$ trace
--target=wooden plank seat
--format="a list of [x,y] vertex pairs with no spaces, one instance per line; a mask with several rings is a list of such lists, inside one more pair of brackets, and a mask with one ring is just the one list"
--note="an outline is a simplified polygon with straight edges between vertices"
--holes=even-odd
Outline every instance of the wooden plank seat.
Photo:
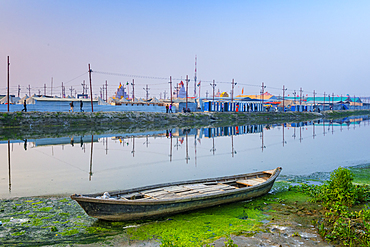
[[237,187],[221,183],[211,185],[199,184],[191,184],[180,186],[173,186],[165,187],[161,189],[157,189],[149,190],[141,192],[142,195],[147,199],[170,199],[178,197],[190,196],[195,195],[202,194],[206,194],[229,190],[237,189]]
[[171,192],[166,191],[162,189],[163,190],[151,191],[147,192],[149,191],[140,192],[146,197],[149,197],[154,199],[158,199],[158,198],[168,194]]
[[187,191],[190,190],[190,189],[183,186],[173,186],[169,187],[165,187],[163,190],[170,192],[176,193],[181,192]]
[[252,178],[250,179],[238,180],[236,181],[239,185],[240,184],[248,186],[252,186],[262,183],[266,181],[264,178]]
[[180,197],[185,196],[187,196],[195,194],[199,194],[199,191],[195,190],[191,190],[187,191],[178,193],[175,194]]
[[273,170],[268,170],[261,172],[267,174],[271,174],[272,175],[275,171],[275,169],[271,169]]

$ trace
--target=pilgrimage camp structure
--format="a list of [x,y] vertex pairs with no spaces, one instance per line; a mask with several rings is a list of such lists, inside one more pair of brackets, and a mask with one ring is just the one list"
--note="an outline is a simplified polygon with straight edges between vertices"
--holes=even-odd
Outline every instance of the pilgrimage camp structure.
[[[132,111],[155,112],[166,112],[166,106],[171,105],[172,112],[181,112],[185,110],[193,112],[197,111],[212,112],[244,112],[277,111],[313,111],[354,109],[369,108],[369,103],[365,103],[358,97],[343,96],[310,97],[297,97],[287,96],[283,98],[266,92],[254,95],[250,94],[244,94],[244,89],[241,94],[234,97],[228,93],[218,90],[214,96],[203,98],[187,97],[186,88],[182,80],[176,84],[175,89],[169,99],[158,99],[154,97],[147,99],[130,98],[129,93],[125,91],[125,86],[120,83],[114,95],[105,100],[99,97],[97,97],[92,100],[84,95],[84,97],[62,97],[39,95],[25,96],[21,98],[10,95],[9,99],[11,107],[9,111],[21,111],[26,100],[27,111],[44,111],[65,112],[70,110],[70,103],[73,102],[75,112],[80,111],[80,106],[82,102],[82,110],[86,112],[91,111],[91,103],[95,111]],[[0,95],[0,112],[6,112],[7,108],[6,95]]]

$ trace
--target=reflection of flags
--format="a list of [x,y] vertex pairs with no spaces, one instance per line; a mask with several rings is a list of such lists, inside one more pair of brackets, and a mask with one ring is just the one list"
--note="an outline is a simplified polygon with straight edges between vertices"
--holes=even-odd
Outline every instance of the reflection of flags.
[[242,95],[244,95],[244,86],[242,89]]
[[129,82],[127,81],[126,85],[129,85]]
[[199,87],[201,85],[201,81],[199,81],[197,85]]

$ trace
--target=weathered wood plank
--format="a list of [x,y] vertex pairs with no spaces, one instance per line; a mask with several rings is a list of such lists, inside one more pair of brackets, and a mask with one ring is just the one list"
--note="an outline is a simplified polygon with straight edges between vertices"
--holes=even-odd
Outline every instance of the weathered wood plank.
[[176,193],[176,195],[181,196],[185,196],[186,194],[186,196],[194,194],[199,194],[199,192],[195,190],[189,190],[189,191],[178,193]]
[[266,180],[262,178],[255,178],[251,179],[243,180],[238,180],[237,183],[242,184],[248,186],[252,186],[265,182]]
[[169,192],[178,192],[186,190],[187,190],[189,189],[185,189],[184,186],[169,186],[171,187],[166,187],[162,189]]
[[261,172],[267,174],[271,174],[272,175],[274,173],[275,169],[271,169],[273,170],[268,170]]

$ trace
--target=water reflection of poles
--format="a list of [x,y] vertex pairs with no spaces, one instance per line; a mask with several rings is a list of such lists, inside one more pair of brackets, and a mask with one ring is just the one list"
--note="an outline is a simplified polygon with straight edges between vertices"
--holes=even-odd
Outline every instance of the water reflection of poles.
[[92,134],[91,144],[91,148],[90,163],[90,168],[89,177],[89,181],[91,181],[92,173],[93,175],[92,170],[92,165],[93,151],[93,136]]
[[281,125],[283,126],[283,132],[282,130],[283,136],[283,148],[285,144],[285,133],[284,132],[285,126],[284,125],[286,124]]
[[323,119],[323,134],[325,137],[325,121]]
[[172,162],[172,131],[170,131],[170,156],[169,154],[170,158],[170,162]]
[[295,141],[296,133],[296,129],[297,128],[293,127],[294,132],[292,136],[294,139]]
[[264,143],[263,129],[263,126],[262,128],[261,136],[262,142],[262,147],[261,145],[262,153],[264,148],[265,148]]
[[233,139],[233,134],[231,134],[231,138],[232,148],[232,157],[234,157],[234,154],[237,152],[234,150]]
[[10,159],[11,161],[10,156],[10,140],[8,140],[8,171],[9,187],[9,192],[11,192],[11,166]]
[[194,152],[195,157],[194,161],[195,159],[195,168],[197,165],[197,145],[196,141],[197,137],[197,132],[194,136],[194,146],[195,154]]
[[147,148],[149,143],[148,138],[148,134],[146,137],[146,142],[145,140],[144,145],[145,143]]
[[133,144],[133,148],[131,152],[133,155],[134,158],[135,148],[135,138],[133,135],[132,139],[133,138],[132,140]]
[[178,152],[178,147],[180,146],[179,141],[178,137],[176,140],[177,140],[176,145],[175,143],[174,148],[175,146]]
[[213,145],[211,150],[210,150],[213,154],[214,155],[216,150],[215,147],[214,136],[212,136],[212,141]]
[[334,122],[332,120],[332,135],[334,131],[333,128],[333,124]]
[[315,123],[313,121],[313,139],[314,139],[316,135],[315,132]]
[[185,157],[186,161],[187,165],[188,163],[189,158],[190,160],[188,153],[188,134],[186,131],[186,159]]
[[302,139],[301,130],[302,129],[300,125],[300,139],[299,139],[301,143]]
[[105,148],[106,151],[106,156],[108,152],[107,153],[108,149],[108,139],[106,136],[105,141],[106,150]]

